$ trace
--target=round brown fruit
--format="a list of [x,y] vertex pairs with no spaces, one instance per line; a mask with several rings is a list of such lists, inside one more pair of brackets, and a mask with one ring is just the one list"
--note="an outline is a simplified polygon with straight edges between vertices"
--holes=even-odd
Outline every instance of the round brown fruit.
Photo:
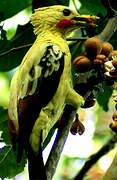
[[107,58],[108,56],[113,50],[113,46],[108,42],[103,42],[102,45],[102,49],[101,54],[104,54]]
[[85,56],[80,56],[76,58],[73,62],[74,67],[76,71],[81,73],[86,72],[90,69],[90,65],[91,63],[89,59]]
[[87,39],[84,44],[86,55],[87,53],[87,57],[91,57],[89,58],[94,59],[98,53],[99,55],[102,49],[102,46],[100,40],[94,37],[91,38]]
[[113,57],[117,57],[117,50],[115,50],[111,52],[108,57],[110,59],[108,60],[113,60]]
[[117,123],[115,122],[113,123],[112,123],[109,125],[113,132],[114,131],[116,134],[117,132]]
[[73,135],[77,135],[75,134],[79,133],[77,134],[82,135],[84,133],[85,129],[84,125],[78,120],[75,120],[72,124],[70,131]]
[[109,59],[110,58],[106,57],[105,62],[109,61]]
[[101,61],[106,62],[106,56],[102,54],[100,54],[96,56],[96,59],[103,60]]
[[113,61],[112,59],[112,63],[113,65],[117,70],[117,59],[116,57]]
[[114,113],[112,117],[113,121],[117,121],[117,111],[115,112]]
[[103,61],[99,59],[95,59],[93,62],[94,64],[94,68],[101,68],[103,64]]

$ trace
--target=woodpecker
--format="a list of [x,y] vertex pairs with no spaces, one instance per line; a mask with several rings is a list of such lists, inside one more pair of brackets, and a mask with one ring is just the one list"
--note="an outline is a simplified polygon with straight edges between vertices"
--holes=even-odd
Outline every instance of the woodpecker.
[[83,97],[76,93],[73,88],[71,70],[71,56],[69,48],[66,39],[67,35],[73,31],[78,28],[86,27],[90,26],[94,26],[92,19],[96,19],[95,16],[84,15],[80,15],[76,12],[67,7],[59,5],[54,6],[46,7],[36,9],[31,18],[32,25],[34,26],[34,32],[37,38],[32,46],[23,58],[22,62],[15,73],[12,79],[10,89],[10,97],[8,109],[8,124],[10,135],[11,140],[15,149],[16,144],[18,144],[18,155],[17,159],[20,163],[22,155],[24,148],[28,156],[30,156],[29,148],[33,153],[34,157],[38,157],[40,145],[42,146],[50,130],[55,124],[59,119],[64,109],[66,104],[68,104],[78,109],[84,102]]

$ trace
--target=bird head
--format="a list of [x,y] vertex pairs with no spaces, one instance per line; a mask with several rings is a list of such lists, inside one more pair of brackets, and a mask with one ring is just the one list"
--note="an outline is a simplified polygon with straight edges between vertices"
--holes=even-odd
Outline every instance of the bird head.
[[91,26],[97,26],[93,23],[93,19],[94,20],[99,18],[95,16],[85,15],[81,15],[76,12],[77,11],[72,10],[68,7],[59,5],[55,5],[53,6],[45,7],[36,9],[35,12],[36,13],[33,13],[31,17],[31,21],[34,27],[34,31],[37,35],[43,32],[43,33],[49,31],[54,32],[52,33],[57,32],[61,33],[66,36],[69,33],[78,28],[86,27]]

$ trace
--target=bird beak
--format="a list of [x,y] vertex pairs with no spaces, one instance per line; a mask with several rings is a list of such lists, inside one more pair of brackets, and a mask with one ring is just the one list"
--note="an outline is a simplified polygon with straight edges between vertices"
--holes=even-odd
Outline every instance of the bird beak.
[[91,15],[77,15],[79,16],[74,16],[76,17],[72,18],[72,22],[73,21],[75,25],[82,27],[91,27],[89,26],[95,27],[98,25],[94,24],[93,20],[96,20],[101,19],[99,17]]

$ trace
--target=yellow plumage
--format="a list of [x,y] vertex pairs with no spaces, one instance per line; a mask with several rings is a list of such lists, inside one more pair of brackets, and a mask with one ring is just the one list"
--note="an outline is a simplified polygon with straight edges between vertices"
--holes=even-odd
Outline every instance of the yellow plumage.
[[[26,126],[27,123],[27,129],[30,122],[31,111],[30,111],[36,103],[40,108],[38,112],[38,106],[35,106],[36,110],[36,119],[35,119],[28,139],[33,151],[37,154],[39,150],[41,132],[42,130],[42,141],[43,143],[48,134],[50,130],[60,117],[63,111],[66,104],[69,104],[77,108],[81,106],[84,101],[82,97],[73,90],[71,70],[71,55],[66,40],[66,36],[72,31],[78,28],[83,26],[87,26],[88,22],[85,20],[79,21],[80,15],[76,12],[72,10],[67,7],[61,6],[52,6],[50,7],[40,8],[35,11],[31,18],[32,23],[34,27],[34,31],[37,36],[36,40],[25,56],[21,64],[15,74],[13,78],[11,83],[10,94],[10,98],[8,111],[9,115],[9,125],[12,121],[13,131],[11,125],[8,126],[11,132],[11,138],[14,134],[20,136],[21,132],[23,128],[23,123],[24,121]],[[45,88],[43,94],[41,89],[41,97],[43,100],[44,96],[49,97],[50,95],[45,93],[46,92],[46,88],[51,90],[53,93],[54,84],[57,81],[50,78],[54,78],[56,75],[58,83],[56,90],[53,95],[49,102],[39,104],[40,99],[36,100],[36,95],[40,98],[40,83]],[[48,78],[50,83],[53,88],[45,85],[43,85],[43,80],[47,82]],[[29,118],[27,112],[27,119],[25,111],[28,112],[27,107],[30,107],[29,114],[30,112]],[[22,137],[24,135],[26,135],[24,131]],[[82,18],[86,19],[85,16]],[[33,113],[35,109],[31,112]],[[25,132],[26,127],[24,129]]]

